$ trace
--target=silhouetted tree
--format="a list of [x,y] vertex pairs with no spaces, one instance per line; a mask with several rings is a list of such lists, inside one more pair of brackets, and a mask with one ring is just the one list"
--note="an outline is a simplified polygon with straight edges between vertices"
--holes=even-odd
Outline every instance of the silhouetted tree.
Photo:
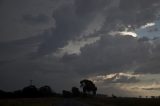
[[43,86],[39,88],[39,95],[42,96],[51,96],[53,93],[51,87],[47,86]]
[[24,88],[23,88],[22,92],[23,96],[28,97],[37,97],[38,95],[38,89],[33,85],[29,85],[31,86],[28,86]]
[[112,95],[112,98],[116,98],[118,97],[113,94]]
[[64,90],[62,91],[63,97],[72,97],[72,93],[69,91]]
[[78,88],[76,87],[72,87],[72,92],[73,96],[80,96],[80,92]]
[[157,98],[155,96],[151,96],[152,100],[153,99]]
[[88,91],[88,93],[91,92],[94,94],[92,95],[96,95],[97,88],[93,82],[89,80],[83,79],[85,80],[80,81],[81,87],[83,88],[83,92],[85,95]]
[[6,92],[2,90],[0,90],[0,98],[4,98],[6,96]]
[[15,98],[16,97],[22,97],[23,95],[22,94],[22,90],[17,90],[13,92]]

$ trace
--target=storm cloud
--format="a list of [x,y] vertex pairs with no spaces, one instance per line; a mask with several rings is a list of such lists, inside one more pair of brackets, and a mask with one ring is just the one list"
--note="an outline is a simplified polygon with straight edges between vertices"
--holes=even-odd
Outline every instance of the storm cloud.
[[33,16],[29,14],[27,14],[23,16],[23,20],[27,23],[33,25],[39,24],[48,23],[48,19],[49,20],[47,16],[42,14],[36,15],[38,16]]
[[[19,88],[27,84],[28,80],[33,79],[37,85],[40,85],[46,83],[50,85],[57,90],[68,88],[75,85],[78,85],[80,80],[84,78],[90,78],[91,76],[106,75],[117,73],[133,72],[135,74],[160,74],[159,68],[160,64],[160,47],[159,38],[142,37],[137,34],[136,30],[141,28],[149,23],[159,24],[160,2],[159,0],[88,0],[45,0],[47,1],[39,0],[31,1],[17,0],[13,1],[9,0],[7,1],[0,2],[1,7],[0,12],[2,16],[0,19],[1,24],[0,27],[0,52],[0,71],[0,89],[6,89],[10,90]],[[121,76],[117,74],[118,79],[115,78],[109,82],[116,83],[138,83],[142,81],[136,77]],[[122,90],[120,88],[116,88],[117,92]],[[159,29],[158,24],[156,29]],[[147,33],[151,36],[150,32]],[[128,94],[127,90],[125,94]],[[115,87],[113,83],[113,88]]]

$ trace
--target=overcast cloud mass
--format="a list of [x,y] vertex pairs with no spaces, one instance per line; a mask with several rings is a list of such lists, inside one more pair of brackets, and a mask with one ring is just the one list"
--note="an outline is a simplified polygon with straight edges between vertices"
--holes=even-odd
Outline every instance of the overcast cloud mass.
[[0,48],[0,89],[7,90],[15,90],[28,85],[29,81],[31,78],[36,86],[49,85],[57,92],[61,92],[62,89],[69,89],[73,86],[79,87],[79,81],[85,78],[90,79],[98,86],[98,92],[107,94],[109,95],[113,93],[122,96],[136,96],[140,95],[145,96],[160,95],[160,69],[160,22],[160,0],[44,0],[0,0]]

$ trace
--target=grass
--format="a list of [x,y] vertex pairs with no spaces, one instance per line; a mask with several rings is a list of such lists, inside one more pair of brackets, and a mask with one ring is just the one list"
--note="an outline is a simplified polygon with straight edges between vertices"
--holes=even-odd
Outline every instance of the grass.
[[82,101],[86,103],[91,105],[92,106],[160,106],[160,99],[156,98],[152,99],[154,98],[114,98],[98,97],[92,97],[88,98],[80,98],[77,100]]
[[[160,99],[156,98],[120,98],[98,97],[80,97],[76,98],[71,98],[72,101],[79,101],[79,103],[89,104],[89,106],[160,106]],[[67,100],[67,99],[60,97],[54,97],[50,98],[27,98],[11,99],[1,99],[0,102],[0,106],[58,106],[63,103],[64,99]]]
[[11,99],[1,99],[0,102],[0,106],[57,106],[62,100],[62,98],[56,97],[52,98],[25,98]]

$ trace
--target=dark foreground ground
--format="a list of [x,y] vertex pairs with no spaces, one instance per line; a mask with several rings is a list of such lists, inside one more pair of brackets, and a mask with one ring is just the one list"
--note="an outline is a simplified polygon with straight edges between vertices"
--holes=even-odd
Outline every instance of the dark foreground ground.
[[152,98],[153,99],[149,98],[115,98],[97,97],[88,97],[70,98],[55,97],[51,98],[28,98],[10,99],[0,99],[0,106],[160,106],[160,99]]

